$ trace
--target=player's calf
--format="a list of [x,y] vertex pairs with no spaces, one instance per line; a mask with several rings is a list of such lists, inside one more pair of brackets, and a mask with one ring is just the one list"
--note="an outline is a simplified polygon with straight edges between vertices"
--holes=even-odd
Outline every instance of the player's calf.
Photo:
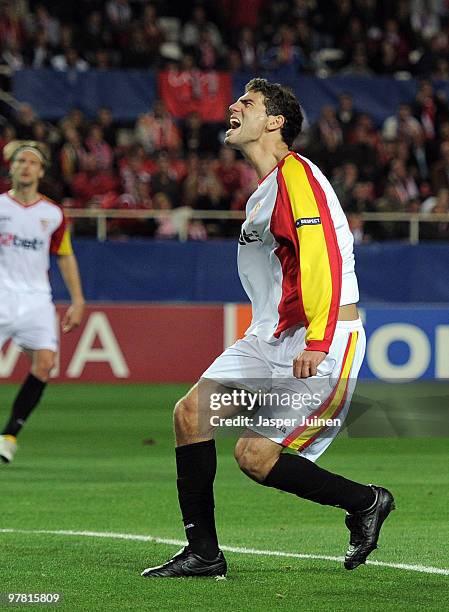
[[238,441],[235,448],[234,455],[240,468],[247,476],[259,483],[263,483],[277,461],[282,450],[281,446],[275,443],[270,440],[252,432],[246,432]]

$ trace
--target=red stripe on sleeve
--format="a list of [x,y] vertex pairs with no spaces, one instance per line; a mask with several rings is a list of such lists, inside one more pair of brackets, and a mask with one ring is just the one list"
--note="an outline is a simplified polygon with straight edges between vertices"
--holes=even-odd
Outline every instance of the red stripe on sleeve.
[[278,307],[279,318],[278,325],[273,335],[277,337],[285,330],[300,323],[308,324],[300,297],[301,277],[299,253],[299,243],[287,189],[281,170],[284,162],[279,165],[277,177],[278,191],[271,219],[270,230],[279,245],[275,251],[282,268],[282,295]]
[[59,250],[67,225],[66,218],[61,208],[62,218],[61,224],[58,227],[53,233],[51,237],[50,246],[50,254],[57,254]]
[[328,352],[333,338],[338,317],[338,313],[340,302],[342,282],[342,259],[337,239],[335,228],[332,219],[326,196],[319,182],[313,174],[308,164],[301,159],[298,155],[294,154],[296,159],[303,165],[305,171],[319,210],[327,247],[330,270],[332,282],[332,295],[325,335],[322,341],[312,340],[309,342],[306,350],[312,350]]

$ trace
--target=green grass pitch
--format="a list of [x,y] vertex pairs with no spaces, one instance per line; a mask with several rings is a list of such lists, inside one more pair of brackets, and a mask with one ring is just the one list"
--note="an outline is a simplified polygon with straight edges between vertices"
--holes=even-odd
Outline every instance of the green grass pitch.
[[[187,387],[180,385],[52,385],[20,438],[20,448],[13,464],[0,468],[0,528],[15,530],[66,530],[148,535],[164,539],[182,540],[184,535],[177,504],[170,408]],[[179,548],[169,544],[136,540],[12,531],[0,533],[0,592],[63,592],[64,600],[59,609],[89,612],[100,610],[213,610],[222,611],[299,610],[317,611],[390,610],[449,610],[449,576],[368,564],[348,573],[338,561],[281,557],[232,552],[225,553],[230,567],[228,579],[146,580],[139,576],[143,568],[160,563]],[[448,523],[449,449],[448,438],[349,437],[343,432],[319,461],[322,466],[361,481],[380,483],[394,491],[398,508],[384,526],[379,549],[369,559],[449,569]],[[233,458],[231,437],[218,440],[219,465],[216,483],[217,524],[222,545],[328,556],[341,556],[346,549],[348,536],[342,511],[316,505],[254,483],[240,473]],[[0,390],[0,416],[4,420],[17,387],[3,384]],[[439,387],[436,394],[443,401],[448,394],[448,386]],[[360,384],[359,393],[369,395],[375,387]],[[28,609],[42,606],[3,606],[7,609]]]

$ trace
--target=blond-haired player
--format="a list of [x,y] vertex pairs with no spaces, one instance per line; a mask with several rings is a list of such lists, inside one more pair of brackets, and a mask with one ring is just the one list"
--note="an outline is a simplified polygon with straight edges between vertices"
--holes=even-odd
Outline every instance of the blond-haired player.
[[83,318],[84,300],[76,258],[73,253],[70,237],[63,211],[60,207],[38,192],[39,181],[44,175],[49,159],[48,149],[45,144],[34,141],[11,141],[4,149],[4,158],[10,162],[11,190],[0,195],[0,348],[10,338],[28,354],[31,364],[30,370],[13,403],[11,414],[0,436],[0,463],[11,463],[17,448],[16,439],[25,422],[40,400],[55,362],[58,345],[58,334],[55,310],[48,275],[50,253],[56,255],[62,276],[71,298],[71,305],[67,310],[61,322],[62,333],[67,333],[78,326]]

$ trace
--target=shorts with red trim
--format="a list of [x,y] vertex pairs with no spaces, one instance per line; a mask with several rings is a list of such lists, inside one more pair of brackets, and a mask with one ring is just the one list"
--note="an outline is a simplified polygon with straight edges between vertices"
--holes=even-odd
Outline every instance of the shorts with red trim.
[[284,331],[276,342],[268,343],[255,335],[246,336],[224,351],[203,374],[202,379],[206,379],[234,389],[244,389],[257,398],[252,415],[243,423],[247,429],[294,450],[303,456],[314,461],[323,453],[338,433],[346,417],[366,348],[366,339],[362,323],[360,319],[353,321],[338,321],[329,353],[320,365],[316,376],[298,379],[293,376],[293,359],[304,350],[306,329],[301,326]]

